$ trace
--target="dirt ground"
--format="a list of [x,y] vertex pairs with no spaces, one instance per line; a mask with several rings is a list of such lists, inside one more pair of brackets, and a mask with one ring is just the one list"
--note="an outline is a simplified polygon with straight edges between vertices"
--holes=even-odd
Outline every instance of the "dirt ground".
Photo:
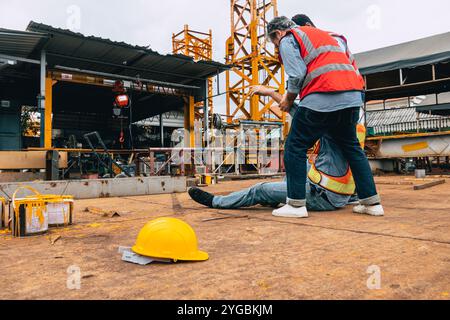
[[[376,178],[387,214],[380,218],[352,214],[351,207],[332,213],[312,213],[308,220],[272,218],[270,209],[261,207],[227,212],[204,208],[191,201],[187,193],[181,194],[76,201],[76,225],[63,229],[52,229],[49,235],[16,240],[5,234],[0,234],[0,299],[450,299],[450,178],[446,184],[421,191],[413,191],[412,179],[401,177]],[[197,233],[201,249],[210,253],[210,261],[198,263],[157,264],[140,266],[122,262],[118,250],[118,246],[132,246],[140,229],[148,221],[161,216],[177,217],[191,224]],[[253,185],[259,181],[226,182],[206,188],[209,192],[224,193]],[[67,286],[68,276],[67,270],[71,266],[78,266],[82,272],[81,289],[69,290]],[[370,275],[367,271],[379,268],[381,276],[381,290],[369,290],[367,283]],[[83,212],[88,206],[119,211],[120,217],[103,217],[99,214]],[[249,217],[204,222],[204,219],[222,217],[223,213],[245,215]],[[62,236],[54,245],[50,240]]]

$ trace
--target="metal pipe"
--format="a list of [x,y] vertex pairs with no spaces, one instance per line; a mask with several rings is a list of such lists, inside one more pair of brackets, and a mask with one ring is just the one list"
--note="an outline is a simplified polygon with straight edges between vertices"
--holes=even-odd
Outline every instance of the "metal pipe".
[[119,79],[125,80],[136,81],[140,81],[147,82],[152,84],[170,87],[185,89],[192,89],[197,90],[201,87],[186,85],[178,84],[147,79],[140,78],[120,75],[107,73],[81,69],[62,66],[58,65],[54,68],[62,70],[76,72],[94,75]]
[[450,77],[447,78],[439,79],[438,79],[434,81],[433,80],[429,80],[420,82],[404,84],[403,86],[396,85],[396,86],[381,87],[379,88],[369,89],[366,91],[370,93],[373,92],[381,91],[391,89],[405,88],[428,84],[439,83],[445,82],[450,80]]
[[161,147],[164,147],[164,127],[163,114],[160,114],[160,137]]
[[38,97],[38,103],[40,114],[40,147],[44,147],[45,145],[45,106],[46,84],[46,53],[43,49],[41,52],[40,69],[40,93]]
[[58,54],[49,52],[48,55],[62,58],[66,59],[79,61],[104,65],[131,70],[137,71],[140,72],[146,72],[165,75],[168,75],[181,78],[196,80],[204,80],[204,78],[201,78],[174,73],[151,70],[139,68],[118,64],[101,61],[90,59],[75,57]]
[[20,57],[12,56],[8,55],[0,54],[0,59],[10,60],[17,61],[34,64],[41,64],[41,60],[37,60],[24,58]]
[[209,136],[209,106],[208,91],[207,89],[209,84],[207,79],[207,81],[205,83],[205,90],[204,95],[206,99],[204,101],[204,136],[205,142],[204,146],[206,147],[208,146]]

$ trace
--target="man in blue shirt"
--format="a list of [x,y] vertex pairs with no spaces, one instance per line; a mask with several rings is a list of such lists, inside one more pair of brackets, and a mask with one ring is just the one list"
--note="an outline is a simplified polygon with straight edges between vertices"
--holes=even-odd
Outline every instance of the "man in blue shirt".
[[[197,202],[208,207],[219,209],[236,209],[260,205],[275,207],[281,204],[285,204],[287,197],[287,184],[285,180],[284,182],[261,183],[247,189],[232,193],[226,196],[215,196],[200,189],[192,187],[189,191],[191,198]],[[340,194],[326,189],[320,184],[308,179],[306,189],[307,209],[313,211],[333,211],[346,206],[349,202],[358,200],[351,196],[355,191],[354,183],[352,179],[348,185],[351,191],[346,194]],[[319,170],[335,177],[346,175],[349,169],[349,165],[339,147],[331,136],[324,136],[320,141],[320,149],[318,154],[312,156],[311,163],[308,164],[308,170],[311,174],[312,164]],[[252,88],[252,95],[269,96],[278,103],[282,100],[282,95],[277,92],[273,89],[262,86],[256,86]],[[296,103],[291,110],[291,115],[295,114],[299,107]],[[361,136],[360,138],[363,142],[366,136]]]
[[268,38],[278,49],[289,79],[287,91],[279,105],[282,111],[290,112],[298,95],[301,97],[298,110],[294,114],[290,133],[285,146],[285,164],[287,176],[288,195],[285,206],[273,212],[273,216],[308,218],[306,193],[307,167],[307,151],[320,139],[325,136],[331,136],[350,165],[353,174],[361,204],[353,209],[355,213],[383,216],[384,212],[373,178],[368,160],[357,139],[356,127],[363,104],[363,82],[346,42],[345,38],[315,28],[311,21],[299,27],[291,20],[285,17],[277,17],[267,25]]

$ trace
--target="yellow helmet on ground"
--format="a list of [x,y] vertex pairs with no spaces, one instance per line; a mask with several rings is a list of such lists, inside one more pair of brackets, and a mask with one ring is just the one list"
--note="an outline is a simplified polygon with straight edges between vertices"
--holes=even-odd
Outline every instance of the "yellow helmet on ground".
[[204,261],[209,259],[208,253],[198,250],[198,243],[196,235],[193,229],[186,223],[178,219],[172,218],[159,218],[146,224],[139,234],[135,245],[131,250],[140,255],[153,258],[168,259],[176,261]]

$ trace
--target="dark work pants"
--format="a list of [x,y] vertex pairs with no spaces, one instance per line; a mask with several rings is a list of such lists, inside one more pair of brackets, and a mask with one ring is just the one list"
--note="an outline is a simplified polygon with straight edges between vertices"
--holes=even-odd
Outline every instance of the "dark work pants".
[[361,147],[357,137],[357,126],[359,119],[360,107],[350,108],[334,112],[324,113],[318,112],[302,107],[301,106],[296,113],[293,119],[290,133],[285,146],[285,164],[287,176],[288,190],[288,203],[294,206],[298,207],[306,205],[307,159],[307,151],[325,134],[330,135],[341,149],[352,170],[361,204],[366,205],[373,205],[381,202],[377,192],[374,180],[368,160],[364,152]]

